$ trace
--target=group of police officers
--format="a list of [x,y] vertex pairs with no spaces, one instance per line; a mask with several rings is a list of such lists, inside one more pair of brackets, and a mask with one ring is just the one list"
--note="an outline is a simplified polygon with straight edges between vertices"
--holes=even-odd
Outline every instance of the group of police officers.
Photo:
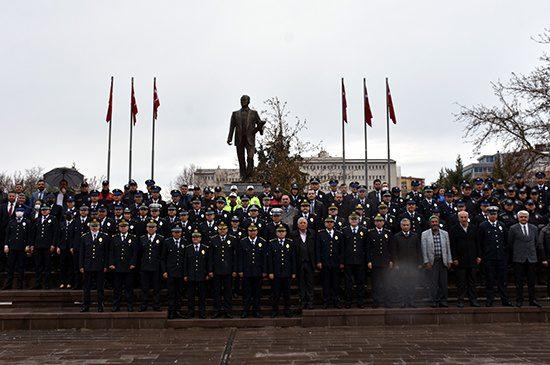
[[[356,305],[360,308],[365,307],[367,275],[371,277],[373,307],[388,306],[397,301],[403,307],[415,307],[415,286],[427,284],[422,273],[432,269],[422,252],[421,235],[424,230],[437,229],[451,232],[451,253],[457,276],[459,307],[467,292],[471,305],[477,306],[474,271],[482,262],[486,265],[487,305],[492,305],[492,288],[496,285],[500,290],[504,306],[509,304],[504,292],[507,270],[506,232],[517,220],[517,211],[529,211],[529,222],[540,229],[540,242],[546,250],[550,249],[549,206],[550,194],[544,172],[536,173],[536,184],[528,188],[521,174],[507,187],[502,180],[476,179],[471,186],[467,181],[447,191],[413,182],[411,191],[403,195],[398,187],[387,189],[380,180],[374,180],[372,192],[355,181],[346,186],[331,179],[329,192],[321,192],[319,179],[312,178],[304,189],[293,183],[288,193],[265,182],[260,193],[250,186],[241,194],[234,185],[226,196],[220,187],[213,188],[183,185],[170,193],[170,202],[162,200],[160,187],[152,180],[146,180],[147,191],[140,191],[136,182],[132,180],[123,189],[110,190],[108,181],[104,181],[101,190],[91,190],[85,181],[78,192],[73,192],[62,182],[64,189],[53,193],[47,192],[44,181],[39,181],[36,189],[29,198],[21,191],[8,192],[0,206],[0,237],[4,242],[6,278],[4,289],[12,289],[15,273],[19,273],[18,288],[23,289],[25,268],[34,265],[36,289],[48,289],[52,286],[51,270],[59,271],[57,286],[61,289],[83,289],[83,311],[89,311],[91,289],[97,289],[98,311],[103,311],[105,285],[113,288],[113,311],[120,311],[123,291],[128,312],[134,310],[134,290],[138,285],[142,292],[139,310],[161,310],[160,291],[164,284],[168,290],[168,318],[194,317],[196,308],[201,319],[206,317],[206,296],[212,294],[216,317],[232,317],[232,303],[235,295],[243,293],[242,317],[259,316],[263,282],[267,280],[271,285],[272,317],[278,317],[281,303],[285,317],[291,315],[290,289],[294,279],[299,288],[302,309],[313,309],[315,271],[320,272],[324,308]],[[477,228],[472,238],[464,239],[452,229],[462,224]],[[187,313],[182,312],[182,298],[187,293]],[[498,221],[499,225],[482,223]]]

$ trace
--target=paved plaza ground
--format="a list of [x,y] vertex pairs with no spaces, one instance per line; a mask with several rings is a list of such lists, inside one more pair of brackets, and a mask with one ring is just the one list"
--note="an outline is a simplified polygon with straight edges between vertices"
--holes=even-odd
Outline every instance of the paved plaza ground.
[[550,364],[550,325],[542,323],[530,324],[487,324],[452,326],[412,326],[309,328],[210,329],[112,330],[9,331],[0,333],[0,364],[211,364],[401,364],[405,363],[480,364]]

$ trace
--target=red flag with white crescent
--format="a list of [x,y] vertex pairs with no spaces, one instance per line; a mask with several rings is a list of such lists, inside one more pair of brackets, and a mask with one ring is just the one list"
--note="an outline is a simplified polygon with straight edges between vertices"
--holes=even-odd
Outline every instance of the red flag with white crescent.
[[131,111],[133,122],[134,126],[135,125],[137,121],[136,116],[138,113],[138,109],[135,96],[133,79],[132,77],[131,97]]
[[388,113],[389,113],[389,117],[392,121],[395,125],[396,123],[396,117],[393,102],[389,85],[387,78],[386,80],[386,97]]
[[156,78],[154,78],[154,82],[153,101],[153,117],[156,121],[158,114],[158,109],[160,105],[160,101],[158,96],[156,84]]
[[367,80],[363,79],[364,93],[364,115],[365,123],[372,127],[372,121],[373,117],[372,112],[370,106],[369,99],[366,86],[366,81]]
[[112,110],[113,92],[113,77],[111,77],[110,91],[109,93],[108,108],[106,118],[106,122],[110,123],[112,119]]
[[341,85],[342,103],[342,118],[343,122],[347,123],[348,122],[347,117],[347,105],[345,89],[344,83],[344,79],[342,77],[341,81]]

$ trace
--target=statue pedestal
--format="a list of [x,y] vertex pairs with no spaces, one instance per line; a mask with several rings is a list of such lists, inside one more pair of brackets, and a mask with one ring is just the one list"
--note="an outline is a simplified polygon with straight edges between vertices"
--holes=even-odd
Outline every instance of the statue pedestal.
[[233,182],[227,183],[223,185],[223,190],[227,195],[228,193],[229,195],[231,186],[233,185],[237,186],[239,195],[244,193],[245,192],[247,187],[251,185],[254,186],[255,191],[260,193],[263,189],[263,188],[262,184],[257,182],[247,182],[235,181]]

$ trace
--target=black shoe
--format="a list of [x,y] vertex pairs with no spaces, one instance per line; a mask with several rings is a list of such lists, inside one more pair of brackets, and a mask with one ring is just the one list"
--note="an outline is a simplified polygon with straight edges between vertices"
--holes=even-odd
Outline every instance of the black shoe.
[[532,306],[540,308],[543,306],[541,304],[534,300],[532,301],[530,301],[529,305]]
[[34,290],[38,290],[42,289],[42,286],[40,284],[36,284],[32,289]]
[[481,307],[480,303],[476,301],[472,301],[471,303],[470,301],[470,306],[475,307]]
[[98,305],[97,311],[100,312],[104,312],[104,308],[103,305]]
[[439,302],[439,307],[444,308],[448,308],[448,304],[445,302],[441,302],[440,304]]
[[2,289],[3,290],[11,290],[12,288],[12,284],[7,284],[3,286]]
[[194,318],[195,314],[194,312],[188,312],[185,314],[185,318],[191,319]]
[[199,314],[199,318],[202,319],[206,319],[206,313],[202,312]]
[[308,310],[313,310],[314,308],[313,304],[312,303],[308,303],[306,307]]
[[323,309],[329,309],[329,304],[328,303],[324,303],[323,305]]
[[230,319],[234,318],[233,317],[231,313],[227,312],[225,312],[224,316],[226,317],[224,318]]
[[273,311],[271,314],[271,318],[276,318],[278,316],[278,312],[277,311]]
[[139,312],[143,312],[147,311],[147,306],[141,305],[139,309]]
[[119,312],[120,310],[121,309],[117,306],[116,306],[112,308],[112,312]]
[[408,308],[417,308],[417,306],[415,304],[411,303],[409,303],[408,306]]
[[257,311],[252,315],[256,318],[261,318],[263,317],[261,313]]
[[350,309],[351,308],[351,304],[345,304],[345,306],[343,306],[347,309]]
[[433,303],[429,306],[432,308],[438,308],[439,307],[438,303]]
[[503,301],[502,306],[507,307],[513,307],[513,304],[511,302],[507,301],[505,302],[504,303]]
[[292,314],[291,314],[290,310],[285,310],[284,312],[284,316],[287,318],[291,318]]
[[212,317],[214,319],[216,319],[222,317],[222,313],[219,311],[215,313]]
[[46,290],[50,290],[51,289],[50,285],[45,285],[44,288]]
[[342,305],[340,303],[336,303],[335,306],[335,308],[340,309],[342,308]]
[[462,302],[458,302],[457,305],[458,308],[464,308],[464,303]]
[[379,308],[379,304],[375,303],[373,303],[372,306],[373,309],[375,309]]
[[158,312],[162,311],[161,307],[159,306],[154,306],[153,309],[154,311]]
[[89,312],[89,307],[87,306],[83,306],[82,308],[81,306],[80,312]]
[[133,311],[133,306],[128,306],[127,309],[128,312],[133,312],[134,310]]
[[521,301],[517,301],[516,303],[516,307],[521,308],[523,306],[523,302]]
[[247,318],[248,316],[247,312],[243,312],[241,315],[241,318]]
[[356,306],[360,309],[361,309],[365,308],[365,304],[364,303],[360,303]]
[[493,302],[486,302],[485,305],[487,307],[493,307]]
[[170,320],[174,319],[175,317],[174,313],[170,311],[169,310],[167,318]]

